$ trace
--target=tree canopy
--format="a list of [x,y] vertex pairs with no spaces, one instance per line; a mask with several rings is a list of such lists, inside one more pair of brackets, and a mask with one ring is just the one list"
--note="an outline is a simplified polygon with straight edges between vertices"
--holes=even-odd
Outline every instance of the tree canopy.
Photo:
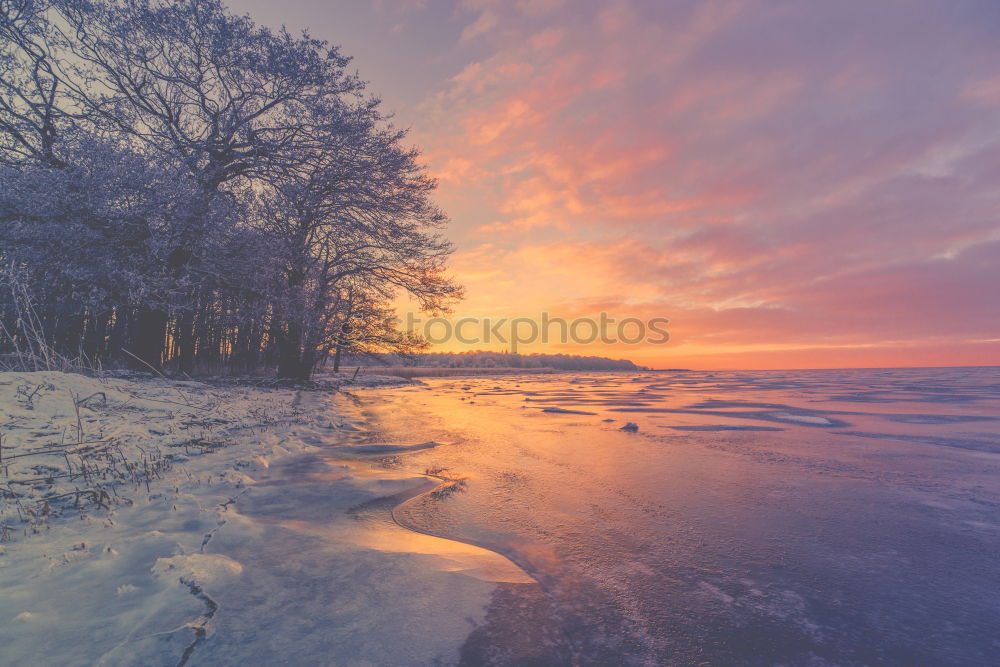
[[[421,341],[391,328],[389,303],[400,290],[411,294],[425,310],[443,311],[462,293],[445,272],[451,246],[440,234],[448,219],[431,200],[436,186],[402,129],[396,128],[338,48],[310,36],[271,30],[230,12],[217,0],[0,0],[0,264],[6,285],[0,311],[5,333],[0,354],[23,348],[29,335],[41,335],[53,350],[103,363],[128,362],[140,368],[248,372],[274,367],[281,376],[304,380],[326,355],[350,345],[362,351],[413,351]],[[24,326],[28,311],[39,325],[29,333]]]

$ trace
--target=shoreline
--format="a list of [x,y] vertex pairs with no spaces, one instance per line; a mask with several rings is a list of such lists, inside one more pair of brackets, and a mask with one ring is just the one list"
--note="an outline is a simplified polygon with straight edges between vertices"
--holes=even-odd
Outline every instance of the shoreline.
[[[495,549],[526,570],[548,592],[556,621],[581,664],[614,664],[617,659],[662,664],[744,664],[754,650],[775,663],[799,664],[819,654],[841,663],[874,662],[880,656],[905,656],[909,662],[951,661],[968,665],[988,654],[993,599],[969,573],[995,574],[996,521],[987,510],[996,501],[998,399],[995,372],[956,374],[913,370],[888,374],[841,371],[825,374],[699,373],[667,380],[662,374],[568,374],[562,377],[437,379],[422,387],[370,395],[362,407],[391,439],[414,431],[455,446],[425,453],[416,461],[470,476],[469,492],[436,504],[413,498],[394,509],[397,521],[410,528]],[[926,639],[947,621],[955,623],[937,640]],[[620,430],[626,416],[639,424],[637,433]],[[903,564],[892,555],[901,549],[915,556]]]
[[[0,401],[8,399],[4,455],[30,441],[30,450],[83,426],[83,440],[118,440],[126,457],[166,458],[147,445],[158,441],[175,462],[149,479],[123,479],[118,506],[89,505],[89,497],[22,540],[15,534],[0,545],[0,640],[13,661],[67,664],[177,664],[187,652],[190,665],[322,658],[335,652],[337,664],[610,664],[619,661],[695,664],[707,657],[731,665],[766,638],[770,659],[792,663],[820,653],[848,662],[891,654],[927,660],[987,655],[992,598],[969,572],[995,573],[996,522],[987,510],[996,497],[998,397],[995,372],[953,376],[912,371],[889,376],[776,377],[747,373],[676,378],[607,374],[436,380],[380,391],[318,392],[173,383],[111,381],[99,402],[85,383],[43,391],[26,407],[25,377],[0,376]],[[49,482],[24,490],[43,495],[63,492],[58,470]],[[8,457],[11,470],[40,481],[23,459]],[[944,621],[955,621],[941,641],[921,640]],[[902,564],[891,555],[901,548],[921,556]],[[634,433],[619,428],[624,413],[640,424]],[[203,409],[215,403],[226,410],[221,423]],[[59,375],[59,382],[86,383],[93,379]]]
[[[170,448],[171,462],[148,479],[134,479],[131,488],[105,486],[118,503],[53,513],[0,544],[0,580],[6,592],[0,604],[0,639],[10,660],[67,664],[202,664],[220,660],[261,659],[275,642],[285,647],[273,657],[297,655],[305,659],[335,651],[347,661],[421,664],[461,662],[460,654],[474,628],[484,623],[498,585],[537,584],[508,558],[480,547],[418,532],[394,519],[393,509],[408,500],[450,485],[454,480],[378,466],[377,460],[417,450],[420,445],[366,451],[362,442],[373,437],[340,394],[239,386],[222,388],[201,383],[96,379],[57,373],[0,373],[0,397],[36,380],[56,388],[37,394],[31,407],[12,405],[5,430],[4,464],[25,460],[14,456],[37,449],[38,433],[51,434],[77,417],[68,397],[99,386],[105,393],[102,405],[81,406],[80,421],[125,452]],[[177,420],[200,421],[193,429],[202,450],[178,436]],[[226,423],[211,424],[208,409],[210,403],[224,406]],[[322,636],[305,633],[301,626],[326,617]],[[39,502],[60,490],[55,479],[31,498]],[[359,511],[358,507],[387,504],[385,519]],[[358,600],[387,585],[390,589],[358,607]],[[283,572],[293,566],[304,574],[286,582]],[[252,637],[266,626],[267,646]],[[11,469],[7,475],[22,478],[23,469]],[[175,392],[187,392],[189,406]],[[268,599],[259,599],[260,590],[270,591]],[[359,622],[370,629],[358,634]]]

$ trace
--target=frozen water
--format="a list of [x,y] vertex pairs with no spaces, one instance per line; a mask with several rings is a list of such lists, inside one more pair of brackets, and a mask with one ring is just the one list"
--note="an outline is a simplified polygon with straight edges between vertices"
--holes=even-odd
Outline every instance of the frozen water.
[[[395,509],[397,520],[411,528],[495,549],[521,566],[537,580],[551,607],[538,602],[536,612],[554,620],[565,646],[542,661],[569,664],[998,664],[1000,652],[1000,368],[618,374],[426,382],[433,391],[400,390],[358,395],[363,409],[389,440],[415,436],[453,444],[408,455],[402,466],[444,468],[469,478],[464,491],[444,498],[417,496]],[[496,632],[473,635],[463,655],[490,656]],[[497,602],[490,615],[493,628],[512,628],[516,614]],[[639,433],[623,433],[611,419],[624,415],[639,424]]]

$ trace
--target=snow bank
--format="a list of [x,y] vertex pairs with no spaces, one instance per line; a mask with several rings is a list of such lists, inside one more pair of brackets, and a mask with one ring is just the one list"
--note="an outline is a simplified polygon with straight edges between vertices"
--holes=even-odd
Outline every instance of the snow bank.
[[211,609],[203,587],[217,586],[239,576],[242,565],[221,555],[204,553],[205,545],[226,521],[219,515],[253,482],[252,474],[296,446],[281,439],[282,426],[300,418],[299,393],[293,390],[209,386],[203,383],[92,377],[54,372],[0,373],[0,434],[3,440],[0,473],[0,637],[3,664],[118,665],[176,665],[192,644],[205,638]]
[[[472,629],[483,622],[498,585],[529,585],[530,579],[511,562],[493,552],[407,531],[392,520],[393,504],[440,484],[417,470],[371,465],[383,453],[363,418],[333,394],[279,389],[95,378],[57,373],[0,373],[0,430],[4,435],[0,488],[4,489],[0,554],[0,662],[7,664],[111,665],[237,664],[452,664]],[[394,457],[439,443],[391,446]]]
[[297,417],[293,391],[210,387],[199,382],[135,381],[52,372],[29,373],[0,373],[0,534],[6,541],[38,532],[57,517],[133,503],[136,496],[148,494],[171,466],[232,444],[234,435],[248,430],[265,428]]

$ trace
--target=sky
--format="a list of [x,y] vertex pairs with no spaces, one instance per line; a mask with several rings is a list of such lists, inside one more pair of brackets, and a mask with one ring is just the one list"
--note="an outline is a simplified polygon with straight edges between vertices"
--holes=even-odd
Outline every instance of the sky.
[[[669,343],[525,344],[518,351],[587,354],[627,358],[658,368],[787,368],[1000,365],[1000,39],[1000,4],[992,0],[757,0],[373,0],[231,0],[230,7],[270,26],[285,25],[339,45],[423,153],[428,168],[440,181],[437,201],[452,219],[446,234],[456,244],[452,273],[467,290],[453,317],[597,318],[668,318]],[[444,350],[510,347],[493,344],[442,343]]]

